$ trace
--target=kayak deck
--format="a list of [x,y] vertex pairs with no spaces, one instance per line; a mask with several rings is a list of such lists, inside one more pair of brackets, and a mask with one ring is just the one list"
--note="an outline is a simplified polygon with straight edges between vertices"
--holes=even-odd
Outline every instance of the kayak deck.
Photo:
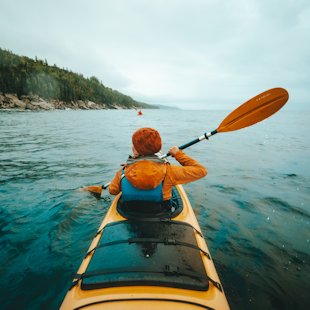
[[120,215],[117,209],[117,203],[119,196],[114,200],[93,241],[64,300],[61,309],[98,309],[103,306],[107,309],[143,309],[147,307],[151,309],[170,309],[176,307],[180,309],[229,309],[227,301],[203,236],[187,197],[182,187],[176,186],[183,203],[182,212],[172,219],[149,218],[145,219],[127,219]]
[[[194,229],[190,226],[178,221],[145,220],[141,221],[129,220],[115,222],[107,225],[104,230],[90,263],[87,268],[86,272],[79,277],[82,279],[81,288],[84,290],[101,288],[115,286],[123,286],[148,285],[175,287],[197,290],[208,290],[209,283],[200,254],[201,249],[197,245]],[[101,266],[104,261],[104,268]]]

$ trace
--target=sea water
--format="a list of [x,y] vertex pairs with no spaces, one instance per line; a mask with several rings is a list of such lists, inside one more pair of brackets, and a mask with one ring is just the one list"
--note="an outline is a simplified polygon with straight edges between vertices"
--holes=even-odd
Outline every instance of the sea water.
[[[106,183],[111,180],[121,164],[125,162],[131,150],[131,135],[137,128],[146,126],[158,129],[163,138],[163,151],[167,152],[171,146],[184,144],[206,132],[214,130],[230,111],[145,110],[143,116],[138,116],[134,110],[105,110],[101,111],[66,111],[32,112],[0,111],[0,303],[2,309],[58,309],[81,262],[113,198],[106,191],[100,201],[87,193],[78,191],[81,186]],[[285,108],[263,122],[236,132],[222,133],[189,148],[185,151],[208,168],[209,174],[203,179],[184,186],[198,219],[232,309],[309,309],[310,197],[310,182],[309,111],[293,112]],[[171,164],[178,164],[172,158]]]

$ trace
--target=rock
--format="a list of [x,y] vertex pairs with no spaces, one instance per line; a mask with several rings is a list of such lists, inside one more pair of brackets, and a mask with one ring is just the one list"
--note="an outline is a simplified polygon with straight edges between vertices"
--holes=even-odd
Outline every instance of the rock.
[[43,110],[52,110],[56,109],[63,110],[77,110],[81,109],[85,110],[89,110],[114,109],[129,109],[129,107],[122,106],[115,103],[112,105],[108,105],[101,102],[97,103],[88,100],[86,101],[80,100],[76,101],[66,102],[55,99],[45,100],[41,98],[37,95],[30,94],[21,96],[20,100],[16,94],[5,94],[0,92],[0,109],[7,109],[32,110],[36,111]]
[[90,109],[89,108],[85,102],[81,100],[78,100],[76,103],[78,108],[81,109],[86,110]]
[[50,102],[54,107],[55,109],[64,110],[66,107],[64,103],[65,102],[63,102],[59,100],[51,100]]
[[[35,109],[52,110],[56,108],[50,103],[43,100],[41,100],[37,102],[31,101],[29,104],[30,107],[32,105],[34,108]],[[28,107],[28,104],[27,105]]]
[[110,107],[113,109],[119,110],[124,109],[124,108],[116,104],[114,104]]
[[104,106],[100,106],[94,102],[90,101],[87,101],[86,104],[89,109],[100,109],[104,108]]
[[26,107],[26,103],[23,101],[18,99],[17,95],[13,94],[3,94],[5,95],[0,95],[0,107],[3,109],[19,109],[24,110]]

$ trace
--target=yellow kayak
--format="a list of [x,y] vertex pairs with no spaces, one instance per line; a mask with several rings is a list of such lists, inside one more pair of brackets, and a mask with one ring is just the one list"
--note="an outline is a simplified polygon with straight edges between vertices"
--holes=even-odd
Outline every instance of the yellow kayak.
[[[230,309],[207,246],[192,208],[183,187],[179,185],[175,189],[175,203],[171,209],[149,214],[140,213],[136,215],[122,206],[120,195],[115,198],[88,250],[84,259],[61,306],[61,309],[141,309],[145,310],[158,309],[189,309]],[[153,208],[144,205],[144,210]]]

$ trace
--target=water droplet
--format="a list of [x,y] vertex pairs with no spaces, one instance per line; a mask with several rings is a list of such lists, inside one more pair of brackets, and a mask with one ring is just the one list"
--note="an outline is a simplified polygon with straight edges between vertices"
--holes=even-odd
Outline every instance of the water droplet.
[[269,221],[270,219],[270,217],[267,217],[266,220]]

